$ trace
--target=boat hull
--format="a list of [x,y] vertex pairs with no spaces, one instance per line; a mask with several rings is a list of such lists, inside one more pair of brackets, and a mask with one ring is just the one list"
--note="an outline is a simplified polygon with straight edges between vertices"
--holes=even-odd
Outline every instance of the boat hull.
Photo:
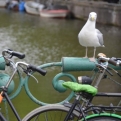
[[40,12],[40,16],[45,17],[59,18],[64,18],[68,15],[69,11],[70,10],[43,10],[41,11]]

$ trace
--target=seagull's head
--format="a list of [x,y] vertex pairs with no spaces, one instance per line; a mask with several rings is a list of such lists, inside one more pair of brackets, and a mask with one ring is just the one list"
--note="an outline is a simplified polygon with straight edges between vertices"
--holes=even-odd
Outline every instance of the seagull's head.
[[92,21],[96,21],[97,15],[95,12],[91,12],[89,15],[89,20]]

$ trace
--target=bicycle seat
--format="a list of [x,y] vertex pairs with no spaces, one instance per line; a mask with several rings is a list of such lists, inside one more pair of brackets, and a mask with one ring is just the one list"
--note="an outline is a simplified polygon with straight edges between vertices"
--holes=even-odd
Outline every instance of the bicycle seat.
[[79,84],[75,82],[64,82],[63,85],[65,88],[68,88],[72,90],[72,91],[79,92],[86,92],[92,94],[93,96],[97,94],[97,89],[94,87],[90,85],[83,84]]

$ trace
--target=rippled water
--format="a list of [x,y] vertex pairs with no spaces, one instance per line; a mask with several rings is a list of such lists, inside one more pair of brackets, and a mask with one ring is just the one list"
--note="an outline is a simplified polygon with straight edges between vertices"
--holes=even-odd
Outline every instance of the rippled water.
[[[20,13],[16,12],[8,11],[5,9],[0,9],[0,53],[4,49],[10,48],[14,50],[22,52],[26,54],[26,58],[23,60],[25,61],[32,64],[39,65],[46,63],[55,62],[60,62],[62,57],[83,57],[85,54],[85,48],[80,45],[79,44],[77,36],[80,30],[85,23],[85,21],[78,20],[60,19],[40,18],[42,17],[38,16],[29,15],[25,13]],[[53,89],[52,85],[52,81],[53,77],[62,70],[57,68],[53,68],[51,69],[47,69],[48,73],[46,77],[42,77],[38,74],[36,75],[39,80],[39,84],[36,84],[36,82],[30,80],[29,84],[31,89],[33,93],[38,99],[42,99],[43,101],[52,103],[55,102],[60,101],[65,98],[65,94],[60,94]],[[113,26],[109,26],[100,24],[97,24],[97,28],[103,33],[104,37],[104,42],[105,48],[97,48],[96,54],[97,53],[101,52],[105,53],[108,57],[116,56],[114,57],[121,57],[121,28]],[[22,117],[27,113],[33,109],[38,106],[27,97],[24,90],[23,89],[19,96],[16,97],[13,101],[16,107],[19,112],[21,117]],[[121,90],[120,85],[115,85],[114,87],[114,82],[110,81],[103,81],[100,86],[99,89],[105,91],[109,90],[110,91],[115,91],[120,92]],[[84,75],[88,74],[88,72],[75,72],[74,74],[75,76]],[[88,54],[90,58],[93,54],[93,48],[89,48]],[[109,103],[107,99],[106,100],[106,101],[98,99],[94,102],[104,102]],[[113,99],[113,102],[117,102],[117,100]],[[121,78],[118,78],[119,82],[120,82]],[[10,111],[8,112],[12,115]]]

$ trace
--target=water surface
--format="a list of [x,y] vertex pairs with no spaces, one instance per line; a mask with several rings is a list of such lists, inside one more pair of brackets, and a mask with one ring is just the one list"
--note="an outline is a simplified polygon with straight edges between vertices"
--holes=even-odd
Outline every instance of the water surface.
[[[0,11],[0,53],[3,49],[7,49],[9,48],[26,54],[26,58],[23,60],[31,64],[39,65],[52,62],[60,62],[62,57],[83,57],[85,54],[85,48],[80,45],[77,37],[80,30],[86,22],[84,21],[74,19],[70,20],[71,19],[61,19],[41,18],[40,16],[28,15],[30,14],[9,11],[1,8]],[[29,82],[29,86],[33,94],[39,99],[46,102],[51,103],[55,103],[64,99],[68,94],[61,94],[53,89],[52,84],[52,80],[55,75],[61,71],[61,69],[57,67],[47,69],[48,73],[44,78],[38,74],[35,74],[39,81],[39,85],[31,78]],[[103,33],[104,38],[104,42],[105,48],[97,48],[96,54],[100,53],[100,52],[104,53],[109,57],[121,57],[121,28],[113,26],[109,26],[100,24],[97,24],[97,28]],[[22,91],[13,101],[21,117],[22,117],[30,111],[39,106],[28,98],[23,89]],[[120,86],[109,80],[105,80],[101,82],[99,89],[100,91],[121,92]],[[110,104],[110,102],[117,103],[119,99],[114,98],[109,101],[109,98],[105,100],[101,98],[102,99],[95,99],[94,103],[103,103]],[[81,75],[89,75],[93,74],[89,72],[73,72],[76,78]],[[93,52],[93,48],[89,48],[88,56],[92,58]],[[7,114],[10,114],[13,121],[13,115],[10,110]],[[116,76],[115,78],[120,82],[121,79]],[[19,81],[15,81],[17,89],[18,82]]]

